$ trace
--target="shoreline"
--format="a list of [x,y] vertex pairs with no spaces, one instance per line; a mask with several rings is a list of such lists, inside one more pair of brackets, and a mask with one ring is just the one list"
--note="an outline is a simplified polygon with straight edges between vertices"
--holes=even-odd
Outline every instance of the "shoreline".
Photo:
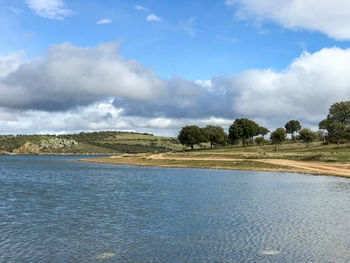
[[108,164],[137,166],[150,167],[185,168],[215,169],[226,170],[240,170],[251,171],[274,172],[294,173],[316,175],[335,176],[339,177],[350,178],[350,170],[348,166],[340,163],[332,164],[325,162],[315,162],[299,161],[284,159],[259,159],[225,158],[182,158],[171,156],[168,157],[167,154],[160,154],[146,155],[136,154],[132,155],[108,156],[94,158],[80,159],[76,161],[102,163]]

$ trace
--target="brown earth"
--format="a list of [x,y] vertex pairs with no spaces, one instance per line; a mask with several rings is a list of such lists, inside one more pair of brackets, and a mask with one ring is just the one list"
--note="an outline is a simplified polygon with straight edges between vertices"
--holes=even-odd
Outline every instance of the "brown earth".
[[[165,153],[160,153],[147,156],[145,155],[126,155],[106,157],[81,160],[84,161],[128,165],[148,166],[171,167],[199,168],[220,169],[245,170],[265,171],[286,172],[302,173],[320,175],[331,175],[345,177],[350,177],[350,164],[320,162],[299,161],[284,159],[255,159],[233,158],[207,157],[177,157],[173,155],[169,156]],[[228,166],[222,166],[219,162],[233,162]],[[216,165],[206,165],[209,162],[218,161]],[[235,162],[240,163],[245,165],[237,166]],[[266,166],[262,165],[253,165],[260,163],[266,164]],[[197,162],[192,164],[187,161],[194,161]]]
[[[308,173],[313,173],[331,175],[337,175],[346,177],[350,177],[350,164],[330,164],[323,162],[310,162],[298,161],[283,159],[249,159],[249,161],[252,161],[272,164],[297,168],[304,169]],[[223,158],[204,158],[182,157],[166,157],[164,153],[160,153],[162,154],[157,154],[149,156],[148,159],[163,160],[171,159],[180,160],[196,160],[211,161],[215,160],[220,161],[247,161],[247,159]]]

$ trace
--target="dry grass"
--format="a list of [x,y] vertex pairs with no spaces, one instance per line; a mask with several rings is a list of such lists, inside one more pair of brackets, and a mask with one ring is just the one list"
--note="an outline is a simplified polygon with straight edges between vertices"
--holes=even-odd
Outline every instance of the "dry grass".
[[314,143],[310,147],[306,148],[304,144],[298,143],[284,144],[276,152],[273,146],[269,145],[260,147],[254,146],[245,148],[241,147],[232,147],[189,151],[173,152],[158,154],[122,155],[124,156],[93,158],[85,161],[99,162],[126,165],[173,167],[199,168],[214,169],[254,170],[259,171],[272,171],[301,173],[316,174],[335,175],[339,176],[350,177],[350,146],[349,144],[338,147],[334,145],[323,145],[320,143]]

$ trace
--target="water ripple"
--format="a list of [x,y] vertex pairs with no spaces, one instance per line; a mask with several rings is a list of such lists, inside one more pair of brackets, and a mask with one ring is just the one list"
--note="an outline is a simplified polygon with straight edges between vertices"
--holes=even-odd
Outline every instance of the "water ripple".
[[269,173],[188,169],[147,168],[84,163],[75,162],[73,157],[35,156],[0,156],[0,262],[282,262],[346,262],[350,256],[350,227],[348,223],[350,219],[350,185],[348,180],[340,178],[306,176],[290,174],[284,176],[274,173]]

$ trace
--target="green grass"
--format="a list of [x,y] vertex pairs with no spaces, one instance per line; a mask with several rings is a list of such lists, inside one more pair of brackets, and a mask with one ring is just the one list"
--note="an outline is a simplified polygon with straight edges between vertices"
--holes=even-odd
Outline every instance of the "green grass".
[[283,144],[275,150],[274,145],[254,146],[243,147],[239,146],[233,146],[220,148],[188,150],[172,154],[168,154],[168,156],[203,158],[226,158],[249,159],[284,159],[308,161],[342,162],[350,162],[350,143],[344,144],[338,146],[333,144],[324,145],[320,142],[313,142],[308,148],[304,143],[297,142],[287,143]]
[[60,149],[50,150],[50,153],[71,153],[75,154],[84,153],[100,153],[104,154],[123,153],[130,153],[163,152],[183,150],[184,148],[175,138],[167,137],[153,136],[152,134],[111,131],[105,131],[97,132],[73,134],[54,136],[56,135],[29,135],[7,136],[0,136],[0,152],[12,152],[28,142],[39,145],[41,141],[56,138],[71,140],[75,140],[79,144],[73,146]]

